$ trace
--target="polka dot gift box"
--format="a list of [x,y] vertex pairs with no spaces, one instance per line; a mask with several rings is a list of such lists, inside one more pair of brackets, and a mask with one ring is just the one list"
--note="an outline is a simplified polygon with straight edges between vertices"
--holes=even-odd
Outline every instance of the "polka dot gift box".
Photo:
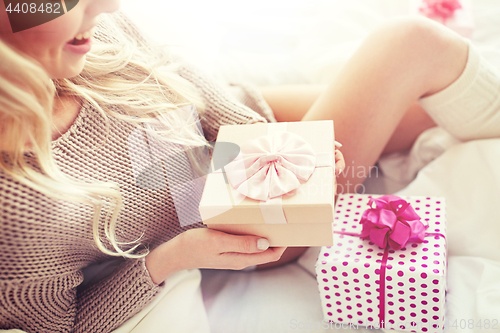
[[417,332],[442,332],[444,324],[447,261],[446,252],[446,223],[444,198],[434,197],[409,197],[357,195],[339,195],[336,206],[334,229],[334,246],[322,248],[316,264],[316,270],[322,305],[325,319],[334,322],[350,323],[371,327]]

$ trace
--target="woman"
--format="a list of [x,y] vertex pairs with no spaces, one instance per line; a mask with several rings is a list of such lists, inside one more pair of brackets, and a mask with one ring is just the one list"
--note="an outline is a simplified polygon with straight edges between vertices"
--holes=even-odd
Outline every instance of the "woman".
[[[212,141],[220,124],[257,122],[266,120],[230,98],[191,69],[168,63],[153,73],[147,62],[162,62],[161,55],[139,50],[134,54],[132,41],[122,42],[135,33],[124,19],[116,18],[101,35],[92,55],[86,56],[91,44],[90,32],[97,24],[97,15],[116,11],[120,3],[116,0],[82,0],[68,13],[47,23],[12,34],[5,7],[1,4],[1,134],[2,154],[0,195],[3,207],[1,241],[2,247],[0,328],[21,328],[29,332],[105,332],[117,327],[155,297],[167,276],[191,267],[239,268],[277,260],[285,249],[269,248],[266,240],[253,236],[234,236],[190,225],[183,227],[177,221],[177,215],[169,190],[143,187],[136,183],[129,157],[129,136],[137,126],[151,121],[170,122],[181,144],[207,146],[206,139],[180,119],[161,118],[162,114],[193,102],[203,113],[205,133]],[[83,279],[82,269],[92,263],[106,260],[110,255],[126,257],[108,278],[77,290]],[[178,160],[177,169],[190,168],[186,158]],[[193,193],[184,192],[184,201],[191,202]],[[125,32],[111,27],[125,24]],[[166,244],[148,254],[148,249]]]
[[[97,15],[118,9],[118,0],[82,0],[69,12],[53,21],[13,34],[2,3],[0,21],[2,62],[0,66],[2,159],[0,185],[0,195],[4,208],[2,217],[0,281],[1,297],[0,328],[19,328],[29,332],[69,331],[82,332],[110,332],[147,305],[175,275],[193,268],[239,269],[278,260],[285,249],[270,248],[266,240],[253,236],[235,236],[190,225],[180,226],[169,188],[142,187],[138,185],[130,159],[130,135],[137,127],[159,122],[166,127],[165,141],[192,146],[207,145],[192,123],[183,121],[171,111],[188,104],[196,104],[206,139],[214,140],[220,125],[249,123],[274,120],[266,105],[259,109],[262,116],[250,110],[194,69],[169,60],[165,63],[161,53],[148,51],[133,25],[119,15],[96,36],[101,40],[87,55],[91,41],[89,30],[96,25]],[[403,143],[399,148],[408,146],[420,131],[435,124],[419,109],[412,106],[417,99],[440,91],[459,78],[467,62],[468,46],[461,38],[425,21],[396,21],[382,28],[369,38],[326,92],[310,106],[302,107],[294,118],[278,104],[291,93],[263,91],[279,120],[335,119],[337,139],[343,143],[345,155],[357,165],[370,167],[389,143],[388,149],[395,149],[395,142]],[[83,279],[82,268],[115,255],[124,256],[110,275],[96,282],[77,289]],[[194,160],[178,158],[174,164],[163,163],[161,167],[190,170]],[[346,176],[339,179],[339,184],[358,183],[363,179]],[[200,193],[182,192],[181,201],[190,202]],[[447,125],[445,118],[433,115],[440,125]],[[180,180],[192,178],[192,174],[180,174]],[[152,61],[164,64],[158,67],[146,65]],[[343,163],[340,154],[337,165],[341,170]],[[407,132],[408,123],[415,130]]]

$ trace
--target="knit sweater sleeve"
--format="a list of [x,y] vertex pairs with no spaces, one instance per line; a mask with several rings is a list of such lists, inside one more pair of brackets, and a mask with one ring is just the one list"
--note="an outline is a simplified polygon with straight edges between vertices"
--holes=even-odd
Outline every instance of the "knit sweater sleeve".
[[223,125],[236,124],[248,124],[260,122],[267,122],[266,119],[248,107],[238,101],[230,92],[208,75],[204,73],[193,65],[183,62],[180,67],[178,72],[180,76],[189,81],[197,88],[205,103],[205,109],[200,115],[201,124],[205,135],[208,141],[215,141],[218,133],[219,127]]
[[88,333],[95,332],[109,332],[116,328],[144,308],[158,293],[163,285],[156,285],[152,280],[146,268],[144,259],[127,259],[111,275],[92,285],[78,292],[77,311],[76,320],[73,332],[84,332]]

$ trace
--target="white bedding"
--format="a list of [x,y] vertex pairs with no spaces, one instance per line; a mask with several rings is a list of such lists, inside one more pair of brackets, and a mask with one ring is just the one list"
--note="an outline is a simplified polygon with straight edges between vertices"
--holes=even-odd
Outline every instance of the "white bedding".
[[[208,71],[222,73],[221,78],[233,80],[250,80],[258,84],[274,84],[303,82],[324,83],[331,78],[368,32],[388,17],[402,13],[407,4],[407,0],[369,0],[347,1],[333,0],[253,1],[248,8],[238,7],[234,1],[197,2],[186,0],[172,4],[166,4],[160,0],[148,0],[164,10],[152,11],[141,2],[124,1],[124,9],[159,42],[180,45],[189,58]],[[410,155],[391,156],[380,163],[384,177],[368,180],[367,189],[370,193],[397,193],[407,195],[434,195],[447,197],[449,257],[447,308],[447,317],[452,325],[457,318],[458,329],[450,326],[450,332],[495,332],[492,320],[500,321],[500,219],[496,211],[500,201],[500,139],[496,139],[459,143],[441,130],[437,129],[423,133]],[[299,262],[280,268],[259,272],[203,271],[202,290],[212,332],[319,332],[322,315],[315,277],[309,272],[315,260],[313,248]],[[474,15],[477,26],[472,41],[490,62],[500,69],[500,0],[474,0]],[[473,321],[474,329],[460,329],[460,320]],[[491,325],[487,330],[484,325],[486,318]],[[500,322],[495,327],[500,330]],[[313,326],[317,328],[299,329]]]

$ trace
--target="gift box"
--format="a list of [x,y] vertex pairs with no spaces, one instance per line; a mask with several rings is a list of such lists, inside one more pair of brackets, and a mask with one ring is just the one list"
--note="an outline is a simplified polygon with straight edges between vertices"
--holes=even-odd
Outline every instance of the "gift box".
[[[323,312],[325,320],[369,327],[421,332],[442,332],[444,325],[447,259],[446,247],[445,200],[439,197],[408,197],[357,195],[339,195],[335,211],[334,234],[334,246],[322,248],[316,264],[316,271]],[[420,221],[413,217],[415,213],[419,215]],[[373,199],[381,200],[376,203]]]
[[441,23],[463,36],[470,39],[472,36],[474,29],[474,20],[472,10],[472,0],[410,0],[410,14],[415,14],[422,15]]
[[[324,246],[333,244],[333,236],[332,229],[335,191],[334,150],[334,134],[332,121],[314,121],[310,122],[297,122],[222,126],[219,131],[212,159],[213,169],[217,169],[216,164],[224,165],[208,175],[199,208],[203,222],[210,228],[234,234],[248,234],[261,236],[267,238],[272,246]],[[236,158],[227,164],[223,160],[231,160],[228,142],[240,150]]]

